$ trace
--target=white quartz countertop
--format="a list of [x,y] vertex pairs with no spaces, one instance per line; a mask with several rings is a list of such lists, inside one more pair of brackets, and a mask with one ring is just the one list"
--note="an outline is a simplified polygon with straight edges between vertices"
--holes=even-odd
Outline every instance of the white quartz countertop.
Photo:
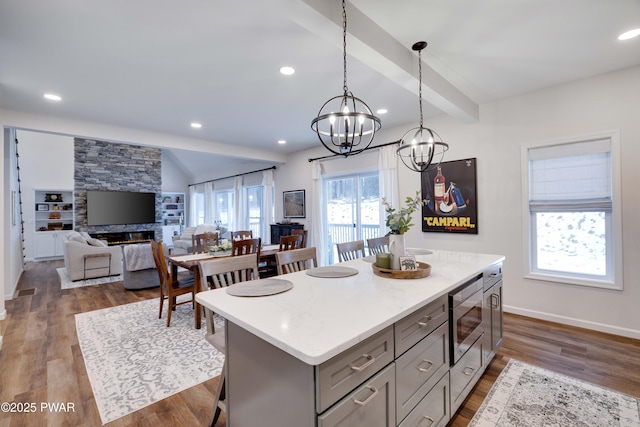
[[416,255],[416,260],[432,265],[431,275],[423,279],[402,280],[379,277],[373,273],[371,263],[361,259],[345,262],[338,265],[355,268],[360,272],[356,275],[342,278],[316,278],[300,272],[277,277],[293,282],[294,287],[290,290],[276,295],[257,297],[240,297],[228,295],[225,288],[197,293],[197,301],[227,319],[309,365],[318,365],[378,332],[479,274],[487,267],[505,259],[502,255],[484,254],[444,251],[434,251],[427,255]]

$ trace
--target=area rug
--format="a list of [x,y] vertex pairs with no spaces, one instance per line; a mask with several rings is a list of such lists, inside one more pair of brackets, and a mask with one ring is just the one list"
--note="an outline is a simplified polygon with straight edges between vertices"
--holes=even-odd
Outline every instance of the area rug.
[[511,359],[496,381],[485,400],[471,421],[469,427],[509,427],[518,426],[529,427],[538,426],[587,427],[640,427],[640,399],[623,394],[570,377],[559,374]]
[[[103,424],[107,423],[219,375],[224,361],[224,356],[205,340],[205,329],[198,330],[194,329],[194,312],[190,304],[179,305],[172,314],[170,328],[166,326],[166,303],[162,319],[158,319],[159,299],[154,299],[75,315],[76,327],[80,346],[96,402]],[[216,328],[223,328],[223,320],[216,316]]]
[[94,278],[83,280],[71,281],[67,273],[66,268],[62,267],[63,268],[57,268],[56,270],[60,278],[61,285],[61,289],[68,289],[81,287],[85,286],[96,285],[107,283],[122,281],[123,277],[122,275],[106,276],[107,277]]

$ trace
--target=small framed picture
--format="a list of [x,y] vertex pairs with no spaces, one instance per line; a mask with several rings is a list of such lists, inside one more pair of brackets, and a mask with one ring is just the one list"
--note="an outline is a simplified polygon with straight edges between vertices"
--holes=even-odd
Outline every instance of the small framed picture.
[[306,218],[305,209],[305,190],[295,190],[293,191],[283,191],[283,213],[285,218]]
[[400,269],[404,271],[414,271],[418,269],[416,260],[414,256],[400,256],[399,259],[400,265]]
[[46,204],[37,204],[36,206],[36,210],[39,211],[47,211],[49,210],[49,206]]

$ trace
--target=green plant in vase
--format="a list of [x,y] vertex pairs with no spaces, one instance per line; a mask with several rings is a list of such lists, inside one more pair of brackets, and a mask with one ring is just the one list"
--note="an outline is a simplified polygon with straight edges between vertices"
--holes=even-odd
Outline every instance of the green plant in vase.
[[427,201],[422,199],[420,191],[416,191],[415,197],[407,197],[405,200],[405,206],[401,207],[399,211],[395,208],[383,197],[382,201],[386,214],[386,225],[390,230],[387,234],[389,237],[389,245],[391,269],[400,270],[400,257],[406,255],[404,235],[414,224],[412,222],[412,214],[420,208]]

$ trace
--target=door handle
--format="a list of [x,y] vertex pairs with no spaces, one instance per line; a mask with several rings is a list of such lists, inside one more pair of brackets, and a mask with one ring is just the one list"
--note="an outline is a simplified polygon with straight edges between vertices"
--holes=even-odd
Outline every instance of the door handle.
[[363,401],[359,400],[354,397],[353,402],[354,400],[354,403],[361,406],[365,406],[368,403],[378,394],[378,390],[374,387],[370,386],[365,387],[370,390],[373,393]]
[[[430,370],[433,365],[433,362],[429,361],[431,360],[423,359],[418,365],[416,368],[421,372],[425,373],[426,372]],[[429,364],[428,365],[428,367],[424,368],[423,368],[419,366],[423,363]]]

